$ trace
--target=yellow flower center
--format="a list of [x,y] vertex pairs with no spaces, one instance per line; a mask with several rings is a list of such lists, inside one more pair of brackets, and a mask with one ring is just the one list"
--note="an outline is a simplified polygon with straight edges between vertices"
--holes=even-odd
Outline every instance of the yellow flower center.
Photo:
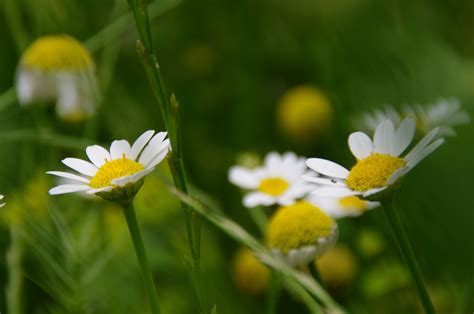
[[366,191],[372,189],[386,186],[388,180],[395,171],[405,166],[406,162],[401,158],[388,155],[375,153],[364,159],[358,161],[356,165],[352,168],[346,181],[347,186],[351,189],[357,191]]
[[112,185],[111,180],[119,178],[126,176],[132,175],[144,169],[143,165],[139,163],[127,158],[124,156],[121,158],[112,160],[107,162],[103,165],[99,169],[96,174],[90,181],[89,186],[93,188],[100,188]]
[[292,249],[296,249],[304,246],[317,244],[318,239],[325,237],[329,237],[333,232],[334,220],[317,207],[306,201],[300,201],[292,205],[280,208],[271,219],[268,228],[267,239],[270,247],[279,249],[285,253]]
[[270,273],[267,267],[262,264],[254,255],[253,252],[247,249],[240,249],[233,258],[232,269],[233,280],[239,289],[250,294],[257,295],[262,294],[266,290]]
[[259,190],[260,192],[274,196],[276,196],[280,195],[285,192],[288,188],[289,187],[289,183],[284,179],[276,177],[270,177],[272,178],[267,178],[262,180],[260,183]]
[[362,212],[366,209],[368,202],[363,200],[356,196],[348,196],[339,199],[339,204],[343,209],[344,210],[349,211],[353,211]]
[[22,64],[27,67],[32,68],[38,68],[45,71],[58,70],[81,70],[92,66],[93,64],[92,58],[90,54],[80,42],[70,36],[64,35],[58,35],[54,36],[45,36],[38,39],[32,43],[24,53],[22,59]]

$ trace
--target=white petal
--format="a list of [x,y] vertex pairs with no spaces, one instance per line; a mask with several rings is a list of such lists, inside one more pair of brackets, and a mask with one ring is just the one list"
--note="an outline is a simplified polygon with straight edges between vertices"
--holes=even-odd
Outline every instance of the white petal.
[[395,140],[391,148],[390,154],[393,156],[398,156],[409,146],[413,139],[415,132],[416,124],[414,119],[410,118],[405,118],[401,123],[395,134]]
[[104,148],[98,145],[94,145],[92,146],[88,146],[86,149],[86,153],[91,162],[96,166],[100,168],[107,160],[111,160],[111,156],[109,152]]
[[53,188],[49,190],[49,194],[52,195],[56,195],[68,193],[83,191],[89,190],[91,188],[87,185],[77,184],[63,184],[65,185],[60,185]]
[[110,149],[110,154],[112,159],[117,159],[121,158],[125,155],[126,156],[128,156],[131,148],[129,143],[125,140],[116,140],[112,142]]
[[389,186],[386,186],[384,187],[371,189],[367,191],[365,191],[362,195],[363,197],[367,197],[378,193],[386,189]]
[[98,169],[98,168],[91,163],[83,160],[82,159],[72,158],[65,158],[65,159],[61,161],[67,166],[76,171],[91,177],[95,175]]
[[374,138],[374,152],[385,154],[389,154],[391,150],[391,146],[393,145],[395,136],[395,132],[393,123],[389,120],[384,120],[378,125],[375,131]]
[[143,148],[149,141],[152,138],[155,131],[151,130],[144,132],[133,144],[130,151],[129,158],[133,160],[137,160],[136,159],[142,150]]
[[269,152],[265,157],[264,164],[269,170],[272,173],[281,169],[282,157],[276,152]]
[[254,189],[259,186],[260,180],[254,175],[254,171],[243,167],[238,166],[230,167],[228,178],[230,182],[242,188],[249,189]]
[[311,158],[306,160],[306,165],[313,170],[321,174],[331,177],[346,179],[350,172],[345,168],[331,161],[323,159],[317,158]]
[[422,139],[419,142],[404,158],[408,163],[413,157],[414,156],[418,155],[421,151],[423,151],[426,146],[435,138],[439,131],[439,128],[436,128],[431,131]]
[[369,136],[362,132],[355,132],[350,135],[348,141],[351,151],[356,158],[360,160],[365,158],[369,156],[372,152],[373,150],[373,146],[372,141]]
[[165,132],[159,132],[153,137],[143,151],[138,161],[144,165],[148,164],[163,148],[163,145],[162,145],[167,133]]
[[397,170],[393,173],[392,174],[387,181],[387,186],[389,186],[393,184],[401,177],[407,173],[408,169],[408,167],[404,167]]
[[114,188],[111,186],[105,186],[107,187],[103,187],[95,189],[88,190],[86,193],[89,194],[95,194],[101,192],[107,192],[112,190]]
[[260,205],[267,206],[275,204],[276,200],[275,198],[265,194],[258,192],[253,192],[244,196],[243,203],[245,207],[250,208],[255,207]]
[[305,181],[314,183],[322,185],[332,186],[339,187],[346,187],[346,185],[342,182],[338,180],[325,178],[315,177],[303,175],[302,177]]
[[142,178],[150,173],[156,169],[153,166],[152,168],[148,168],[136,173],[132,175],[127,176],[115,179],[112,180],[111,183],[118,186],[124,186],[129,183],[138,181]]
[[444,139],[440,138],[424,148],[423,150],[416,154],[412,156],[411,156],[410,160],[407,160],[407,165],[411,168],[415,167],[419,162],[425,158],[435,150],[442,144],[444,143]]
[[162,142],[162,144],[155,151],[153,156],[151,160],[146,164],[144,164],[145,168],[152,167],[156,165],[162,161],[166,156],[170,150],[171,146],[170,145],[170,141],[171,140],[167,139]]
[[49,174],[77,181],[84,183],[89,184],[90,181],[87,179],[77,175],[70,173],[58,171],[48,171],[47,174]]
[[348,188],[337,187],[333,187],[325,186],[326,187],[321,187],[316,189],[312,192],[312,196],[313,195],[324,197],[343,197],[362,194],[361,192],[354,191]]

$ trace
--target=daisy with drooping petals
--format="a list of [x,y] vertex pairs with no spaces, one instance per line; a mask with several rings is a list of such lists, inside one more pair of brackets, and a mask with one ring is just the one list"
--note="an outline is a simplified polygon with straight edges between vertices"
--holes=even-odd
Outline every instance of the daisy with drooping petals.
[[307,159],[306,163],[309,168],[326,177],[324,178],[307,176],[303,177],[310,182],[323,185],[312,192],[317,196],[342,197],[358,195],[364,198],[372,196],[385,190],[391,186],[412,169],[423,159],[435,150],[445,141],[441,138],[434,140],[439,131],[439,128],[432,130],[404,157],[400,157],[412,141],[415,131],[415,121],[407,117],[396,130],[391,120],[384,120],[377,126],[373,140],[363,132],[352,133],[349,137],[349,146],[357,161],[356,165],[349,170],[333,162],[324,159],[314,158]]
[[156,165],[160,163],[166,156],[170,149],[170,140],[166,138],[167,132],[160,132],[154,135],[155,131],[145,131],[131,146],[127,140],[117,140],[112,143],[109,151],[98,145],[90,146],[86,148],[86,154],[91,162],[74,158],[66,158],[62,162],[67,166],[79,173],[80,175],[67,172],[53,171],[47,173],[76,181],[78,184],[65,184],[54,187],[48,192],[52,195],[62,194],[76,192],[85,192],[91,194],[96,194],[106,199],[116,201],[129,201],[136,193],[143,183],[142,179],[154,170]]
[[56,101],[56,114],[64,120],[73,121],[79,121],[94,114],[97,100],[97,91],[95,73],[95,66],[91,55],[81,43],[72,37],[65,35],[51,35],[39,38],[30,45],[24,53],[18,66],[16,82],[16,89],[20,104],[25,105],[40,101]]
[[311,173],[306,167],[304,158],[298,157],[293,152],[287,152],[282,155],[275,152],[271,152],[266,155],[263,166],[251,169],[239,166],[234,166],[229,169],[229,181],[234,184],[240,187],[252,191],[244,196],[243,205],[249,208],[259,206],[259,205],[268,206],[275,204],[284,205],[289,205],[293,203],[298,199],[303,197],[314,187],[303,180],[302,175]]
[[338,230],[336,222],[328,215],[318,207],[306,201],[299,201],[292,205],[279,208],[272,217],[269,222],[267,233],[267,241],[270,248],[274,254],[292,266],[298,267],[306,265],[315,259],[315,257],[320,256],[337,241]]
[[359,216],[369,210],[380,206],[380,202],[373,202],[361,199],[358,197],[353,195],[340,198],[334,197],[321,197],[313,195],[310,195],[305,199],[309,202],[317,206],[327,214],[332,217],[337,219],[347,217],[354,217]]

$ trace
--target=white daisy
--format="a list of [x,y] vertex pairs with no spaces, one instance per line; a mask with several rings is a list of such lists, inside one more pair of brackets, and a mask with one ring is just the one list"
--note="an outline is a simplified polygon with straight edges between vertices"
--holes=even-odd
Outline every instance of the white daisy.
[[322,197],[314,195],[310,195],[305,199],[309,202],[317,206],[327,214],[335,219],[347,217],[354,217],[359,216],[365,212],[371,209],[378,207],[381,204],[378,202],[373,202],[361,199],[356,196],[348,196],[340,198],[334,197]]
[[297,267],[303,266],[309,263],[322,254],[336,242],[338,234],[338,230],[336,222],[328,215],[318,207],[306,201],[299,201],[292,205],[279,208],[270,219],[267,231],[267,242],[274,255],[282,259],[290,265]]
[[457,135],[453,127],[470,122],[470,117],[468,113],[462,110],[459,100],[455,99],[440,99],[435,103],[426,107],[419,105],[417,105],[410,111],[415,112],[417,120],[417,127],[421,132],[425,134],[436,127],[441,127],[438,136],[450,136]]
[[[0,194],[0,201],[2,201],[4,197],[5,196]],[[5,204],[6,203],[0,202],[0,208],[4,206]]]
[[373,132],[381,121],[386,120],[390,120],[396,126],[398,126],[402,120],[401,116],[393,107],[389,106],[385,106],[384,109],[380,109],[376,110],[371,113],[365,113],[355,121],[354,126],[358,129],[364,130],[366,131]]
[[78,40],[66,35],[43,36],[32,43],[23,54],[17,69],[16,88],[20,104],[27,105],[35,102],[48,101],[56,101],[56,113],[60,118],[70,121],[82,120],[94,114],[97,100],[97,93],[95,73],[95,66],[91,56],[84,46]]
[[412,169],[423,159],[435,150],[444,142],[442,138],[435,140],[440,128],[432,129],[405,157],[399,157],[411,143],[415,132],[415,121],[407,117],[396,130],[391,120],[384,120],[376,128],[373,141],[364,132],[356,132],[351,134],[348,140],[350,149],[357,160],[356,164],[350,171],[343,167],[331,161],[317,158],[311,158],[306,161],[307,166],[311,169],[324,176],[323,178],[307,176],[303,177],[310,182],[323,185],[312,192],[316,195],[330,197],[344,197],[354,195],[358,195],[365,198],[380,192],[391,186]]
[[240,187],[251,191],[244,196],[243,201],[244,206],[249,208],[261,205],[266,206],[275,204],[284,205],[290,205],[307,194],[314,186],[305,182],[302,178],[302,175],[311,173],[307,168],[305,164],[305,159],[291,152],[287,152],[282,155],[275,152],[271,152],[266,155],[263,166],[251,169],[240,166],[234,166],[229,169],[229,181],[234,184]]
[[166,138],[167,132],[160,132],[154,135],[155,132],[150,130],[143,133],[131,146],[127,140],[117,140],[112,143],[109,151],[98,145],[90,146],[86,148],[86,154],[91,162],[75,158],[67,158],[61,161],[67,166],[79,173],[80,175],[67,172],[53,171],[47,172],[50,174],[76,181],[76,184],[65,184],[54,187],[48,192],[52,195],[62,194],[76,192],[85,192],[91,194],[97,194],[104,198],[112,200],[118,200],[125,197],[132,198],[141,186],[143,178],[154,170],[156,165],[160,163],[166,156],[170,149],[170,140]]

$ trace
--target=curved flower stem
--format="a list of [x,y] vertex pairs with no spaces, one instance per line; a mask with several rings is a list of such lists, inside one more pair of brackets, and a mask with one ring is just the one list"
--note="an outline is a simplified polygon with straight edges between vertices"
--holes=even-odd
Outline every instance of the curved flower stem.
[[415,256],[398,213],[395,207],[393,196],[383,200],[382,203],[383,208],[390,225],[392,232],[399,247],[402,255],[410,271],[418,292],[420,300],[426,313],[430,314],[435,313],[435,310],[428,293],[419,267]]
[[279,292],[280,288],[280,276],[277,270],[272,270],[271,273],[270,285],[268,293],[266,312],[268,314],[274,314],[276,313],[278,297]]
[[313,262],[309,264],[309,271],[310,273],[323,288],[325,288],[325,286],[320,274],[318,267],[316,264],[316,262]]
[[137,221],[134,207],[132,201],[128,204],[123,206],[123,210],[135,250],[137,258],[139,262],[148,295],[151,308],[153,314],[160,314],[159,306],[156,294],[154,282],[148,260],[146,252],[140,231]]
[[[164,85],[157,57],[154,50],[146,1],[142,0],[128,0],[129,7],[133,13],[140,39],[137,43],[137,50],[151,87],[159,106],[166,129],[171,142],[172,150],[169,155],[169,164],[175,186],[179,190],[188,195],[188,185],[184,168],[182,153],[180,134],[181,132],[179,114],[179,104],[173,94],[169,99]],[[208,313],[209,309],[207,305],[200,267],[200,245],[201,223],[201,216],[184,202],[180,202],[185,214],[185,220],[192,260],[191,263],[193,284],[199,313]]]

